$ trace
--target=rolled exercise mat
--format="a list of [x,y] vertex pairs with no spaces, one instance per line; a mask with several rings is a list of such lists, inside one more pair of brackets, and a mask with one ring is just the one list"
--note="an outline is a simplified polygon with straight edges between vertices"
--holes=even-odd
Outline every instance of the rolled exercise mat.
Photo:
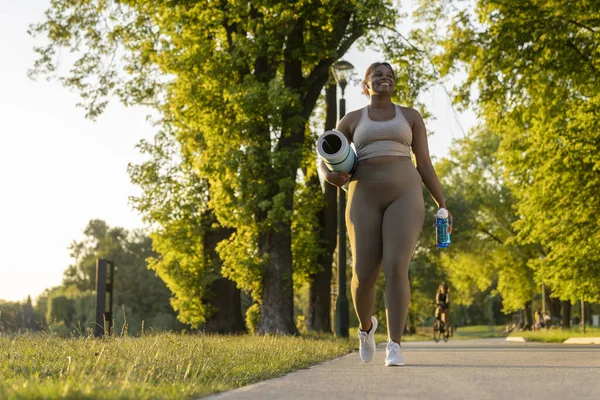
[[339,130],[330,130],[323,133],[319,138],[317,142],[317,151],[330,171],[338,171],[350,173],[354,171],[358,160],[355,152],[345,136]]

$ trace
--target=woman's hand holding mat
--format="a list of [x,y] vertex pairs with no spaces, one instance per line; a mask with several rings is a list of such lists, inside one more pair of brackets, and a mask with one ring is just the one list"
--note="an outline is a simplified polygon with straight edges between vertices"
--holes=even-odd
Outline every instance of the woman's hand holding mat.
[[348,141],[344,134],[337,130],[330,130],[323,133],[319,138],[317,142],[317,150],[329,170],[349,173],[351,174],[355,168],[357,163],[357,157],[355,151]]
[[334,185],[339,187],[343,187],[345,185],[349,182],[351,176],[349,173],[343,172],[329,171],[331,172],[328,172],[325,178],[328,182]]

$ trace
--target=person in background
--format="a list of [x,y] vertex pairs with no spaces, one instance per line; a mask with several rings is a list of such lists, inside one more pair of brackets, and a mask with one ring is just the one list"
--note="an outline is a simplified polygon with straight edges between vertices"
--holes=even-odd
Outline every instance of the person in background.
[[449,288],[446,283],[441,283],[438,288],[436,296],[436,303],[437,307],[435,317],[440,319],[445,325],[448,330],[450,326],[449,321],[449,309],[450,301]]
[[543,323],[542,314],[540,310],[537,310],[534,315],[535,322],[533,326],[533,330],[536,330],[541,328],[542,326],[543,328]]

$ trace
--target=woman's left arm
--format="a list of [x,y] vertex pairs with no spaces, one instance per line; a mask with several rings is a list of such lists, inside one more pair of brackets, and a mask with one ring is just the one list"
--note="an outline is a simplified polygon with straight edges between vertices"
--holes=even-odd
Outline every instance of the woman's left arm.
[[[439,208],[447,208],[445,200],[439,180],[432,164],[429,152],[427,134],[424,122],[418,111],[411,109],[411,119],[413,123],[412,130],[413,134],[412,149],[416,159],[417,166],[417,170],[421,176],[424,183]],[[448,231],[452,232],[453,219],[450,213],[450,225]]]

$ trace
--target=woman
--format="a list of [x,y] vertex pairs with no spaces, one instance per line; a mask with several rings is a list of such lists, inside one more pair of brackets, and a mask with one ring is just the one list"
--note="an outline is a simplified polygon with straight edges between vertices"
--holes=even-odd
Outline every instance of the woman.
[[[353,257],[353,273],[351,289],[355,309],[359,322],[360,356],[364,362],[370,362],[376,352],[374,335],[379,322],[373,315],[376,291],[376,281],[382,265],[386,279],[385,298],[389,340],[387,344],[385,366],[405,365],[400,349],[401,338],[410,299],[410,288],[408,278],[409,265],[424,221],[424,207],[421,182],[425,184],[439,207],[446,208],[446,203],[429,155],[426,131],[422,118],[416,110],[392,104],[391,98],[395,87],[395,75],[389,63],[374,63],[367,69],[363,83],[363,91],[370,99],[368,106],[349,113],[340,121],[337,127],[357,149],[358,165],[352,177],[346,173],[329,171],[322,161],[320,168],[327,182],[340,187],[350,181],[346,219]],[[411,148],[416,158],[416,169],[411,160]]]

